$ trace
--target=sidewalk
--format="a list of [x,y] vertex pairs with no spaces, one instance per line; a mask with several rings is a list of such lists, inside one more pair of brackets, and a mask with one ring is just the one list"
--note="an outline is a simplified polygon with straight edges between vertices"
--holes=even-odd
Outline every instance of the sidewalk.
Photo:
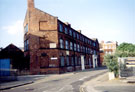
[[22,76],[18,76],[18,80],[16,81],[7,82],[3,83],[0,83],[0,92],[2,90],[11,89],[12,88],[21,86],[34,83],[39,83],[44,81],[45,82],[52,80],[60,79],[62,76],[70,76],[74,74],[74,72],[70,72],[70,73],[61,74],[57,74],[43,75],[30,75]]
[[3,83],[0,84],[0,90],[4,90],[9,89],[16,87],[25,85],[29,84],[34,83],[33,81],[29,81],[25,80],[26,81],[15,81]]
[[1,82],[0,85],[0,90],[10,89],[16,87],[25,85],[29,84],[34,83],[35,80],[37,80],[41,79],[45,77],[47,77],[47,75],[26,75],[24,76],[19,76],[18,75],[17,80],[8,82]]
[[96,77],[96,78],[84,83],[81,87],[81,92],[135,92],[134,89],[135,91],[135,76],[124,79],[120,80],[122,79],[117,79],[111,80],[109,81],[108,77],[108,73],[106,73],[98,77]]

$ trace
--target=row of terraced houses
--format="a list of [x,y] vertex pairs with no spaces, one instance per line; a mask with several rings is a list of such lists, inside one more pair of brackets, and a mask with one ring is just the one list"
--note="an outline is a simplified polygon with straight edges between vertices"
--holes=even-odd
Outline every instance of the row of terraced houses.
[[40,74],[59,73],[71,72],[73,71],[82,70],[86,69],[93,68],[100,66],[99,44],[97,39],[91,39],[81,33],[81,30],[74,30],[68,22],[65,23],[58,19],[58,17],[53,16],[34,7],[34,0],[28,0],[28,6],[24,22],[24,33],[25,31],[24,38],[24,53],[27,58],[30,62],[30,73],[33,74]]

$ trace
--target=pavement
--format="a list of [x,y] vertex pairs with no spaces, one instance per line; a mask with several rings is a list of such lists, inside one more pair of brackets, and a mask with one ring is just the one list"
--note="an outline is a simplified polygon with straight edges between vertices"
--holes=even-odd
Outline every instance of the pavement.
[[124,78],[120,78],[122,79],[117,78],[112,80],[109,80],[108,75],[108,73],[106,73],[93,79],[86,82],[80,87],[80,91],[83,92],[135,92],[135,76]]
[[12,81],[8,82],[0,83],[0,91],[3,90],[11,89],[17,87],[27,85],[27,84],[38,83],[43,82],[41,81],[47,82],[53,79],[55,80],[60,79],[64,76],[68,76],[72,75],[76,73],[78,73],[78,71],[76,72],[72,72],[61,74],[56,74],[42,75],[32,75],[18,76],[17,81]]
[[33,82],[39,79],[41,79],[48,76],[43,75],[26,75],[24,76],[18,76],[16,81],[5,82],[1,82],[0,85],[0,90],[10,89],[16,87],[25,85],[33,83],[35,83]]

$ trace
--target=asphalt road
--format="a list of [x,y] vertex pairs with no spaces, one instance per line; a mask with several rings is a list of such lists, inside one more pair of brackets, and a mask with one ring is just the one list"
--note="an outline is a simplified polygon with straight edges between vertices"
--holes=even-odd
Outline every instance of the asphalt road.
[[49,76],[38,80],[35,80],[34,83],[27,85],[14,88],[6,90],[1,91],[4,92],[78,92],[80,91],[80,87],[83,83],[92,79],[101,75],[101,74],[105,74],[103,73],[107,72],[107,69],[90,69],[92,70],[87,70],[82,72],[80,71],[81,72],[68,73],[64,74],[56,75]]

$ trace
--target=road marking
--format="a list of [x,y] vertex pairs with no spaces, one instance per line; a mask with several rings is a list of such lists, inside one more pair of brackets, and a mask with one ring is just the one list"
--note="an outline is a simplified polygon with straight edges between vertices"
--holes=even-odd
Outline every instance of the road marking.
[[58,92],[62,92],[60,91],[64,92],[62,90],[68,86],[70,85],[65,85],[64,87],[60,88]]
[[78,80],[83,80],[89,77],[86,76],[80,79]]
[[64,88],[63,86],[60,90],[59,88],[59,92],[63,90]]

